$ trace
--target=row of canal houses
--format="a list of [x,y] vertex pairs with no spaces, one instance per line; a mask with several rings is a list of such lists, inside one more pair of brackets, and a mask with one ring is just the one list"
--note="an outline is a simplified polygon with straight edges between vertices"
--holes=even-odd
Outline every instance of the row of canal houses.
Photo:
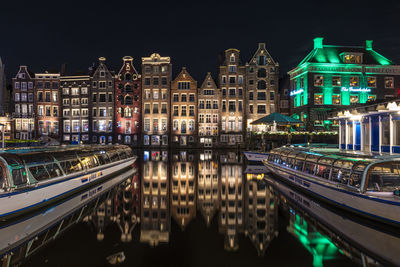
[[252,130],[251,122],[277,110],[279,64],[275,62],[267,51],[264,43],[260,43],[253,57],[245,65],[240,59],[240,51],[236,49],[225,50],[225,58],[219,67],[218,84],[209,72],[202,83],[197,83],[184,66],[173,80],[171,58],[154,53],[149,57],[142,57],[141,73],[134,67],[133,57],[125,56],[119,71],[115,72],[108,68],[104,57],[100,57],[97,66],[91,68],[88,74],[66,76],[63,70],[59,73],[46,72],[40,73],[31,73],[26,66],[21,66],[13,82],[13,90],[14,112],[12,116],[14,123],[14,139],[31,139],[47,136],[57,139],[64,143],[120,143],[132,145],[155,146],[176,146],[195,147],[200,143],[206,146],[213,146],[217,143],[224,145],[243,145],[246,130]]

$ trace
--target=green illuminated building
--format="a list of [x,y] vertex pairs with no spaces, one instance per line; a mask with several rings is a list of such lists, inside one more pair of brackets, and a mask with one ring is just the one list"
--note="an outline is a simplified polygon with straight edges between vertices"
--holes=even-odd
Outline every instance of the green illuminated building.
[[314,49],[302,60],[298,66],[288,72],[291,82],[291,89],[290,93],[292,104],[292,113],[294,117],[305,121],[308,130],[337,130],[337,123],[328,120],[328,112],[340,108],[352,105],[357,105],[376,100],[394,98],[398,96],[400,87],[400,66],[396,65],[390,60],[373,50],[372,41],[367,39],[364,46],[346,46],[324,45],[322,36],[314,39]]

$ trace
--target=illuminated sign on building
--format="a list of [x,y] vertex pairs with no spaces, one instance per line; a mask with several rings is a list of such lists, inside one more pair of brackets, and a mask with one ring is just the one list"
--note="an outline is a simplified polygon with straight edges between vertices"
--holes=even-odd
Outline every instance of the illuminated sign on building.
[[290,92],[290,96],[294,96],[295,95],[300,94],[305,91],[303,90],[305,89],[300,88],[302,89],[298,89]]
[[354,92],[371,92],[371,89],[369,88],[355,88],[351,87],[347,88],[348,87],[342,87],[341,90],[343,92],[349,92],[347,91]]

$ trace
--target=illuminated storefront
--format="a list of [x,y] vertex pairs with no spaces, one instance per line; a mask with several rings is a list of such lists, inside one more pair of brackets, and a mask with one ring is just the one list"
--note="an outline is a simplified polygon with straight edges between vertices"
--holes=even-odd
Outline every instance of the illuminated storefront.
[[291,90],[290,94],[293,107],[292,113],[300,119],[306,122],[307,128],[318,129],[330,128],[330,130],[338,130],[329,126],[338,124],[329,122],[327,114],[333,110],[345,106],[365,104],[377,100],[394,98],[398,96],[400,80],[400,66],[394,65],[394,63],[388,59],[374,51],[372,47],[372,41],[367,40],[364,46],[351,46],[351,47],[328,45],[323,45],[323,38],[318,37],[314,39],[314,48],[300,63],[300,64],[289,72],[291,83]]

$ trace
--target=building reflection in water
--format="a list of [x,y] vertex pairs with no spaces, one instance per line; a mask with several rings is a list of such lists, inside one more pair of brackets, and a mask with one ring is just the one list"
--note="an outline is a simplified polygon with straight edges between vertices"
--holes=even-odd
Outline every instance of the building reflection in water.
[[[222,151],[208,150],[200,151],[188,150],[184,151],[175,150],[171,151],[143,151],[143,158],[134,165],[135,173],[102,196],[97,202],[93,202],[91,210],[81,215],[87,223],[93,227],[98,241],[104,241],[106,228],[113,224],[117,226],[121,235],[120,242],[138,242],[153,247],[170,243],[171,225],[171,217],[181,230],[193,231],[189,227],[192,221],[201,218],[207,228],[215,221],[220,235],[224,236],[223,249],[230,251],[239,250],[239,238],[244,236],[251,241],[259,257],[263,257],[279,232],[278,209],[282,212],[281,217],[287,217],[288,224],[286,231],[294,236],[313,257],[313,266],[322,266],[325,260],[348,257],[357,262],[375,263],[375,261],[348,242],[343,241],[336,232],[304,211],[309,210],[328,218],[337,225],[343,225],[343,219],[349,228],[348,232],[352,233],[354,228],[366,233],[355,237],[373,236],[375,240],[385,240],[387,246],[385,252],[389,259],[394,253],[392,248],[399,248],[400,238],[392,235],[384,235],[374,229],[366,227],[335,214],[310,200],[281,185],[265,173],[263,166],[248,165],[245,171],[242,153],[235,151]],[[305,207],[298,208],[296,203],[301,203]],[[34,241],[31,247],[35,248],[38,242]],[[133,236],[139,236],[139,240],[134,240]],[[10,256],[3,258],[10,261]]]
[[163,152],[155,151],[157,152],[151,152],[151,159],[145,156],[142,165],[142,190],[141,201],[142,205],[141,210],[140,241],[143,242],[148,243],[152,246],[156,246],[160,243],[168,243],[169,241],[170,222],[169,205],[169,184],[168,173],[167,154]]
[[132,241],[132,231],[140,221],[140,193],[141,189],[140,176],[140,169],[135,161],[134,166],[138,171],[129,179],[119,186],[117,193],[114,199],[114,213],[113,220],[118,226],[121,232],[121,242],[128,242]]
[[171,214],[174,219],[183,230],[196,215],[196,199],[195,178],[196,174],[195,167],[195,155],[186,151],[179,151],[172,154],[171,171]]
[[272,186],[268,185],[267,182],[255,174],[248,173],[246,176],[247,178],[247,182],[245,188],[246,198],[245,196],[246,217],[245,221],[246,227],[245,233],[250,239],[256,248],[259,256],[263,256],[271,241],[278,236],[278,207],[277,202],[278,198]]
[[198,168],[197,191],[197,206],[200,212],[204,218],[208,228],[210,225],[210,223],[219,208],[219,192],[218,161],[213,154],[212,151],[206,150],[199,154]]
[[219,232],[225,234],[225,249],[230,250],[236,250],[239,248],[238,239],[238,234],[243,231],[244,224],[243,207],[243,203],[244,199],[243,194],[243,175],[242,157],[235,152],[228,152],[228,153],[220,155],[221,171],[220,180],[219,184],[220,204]]

